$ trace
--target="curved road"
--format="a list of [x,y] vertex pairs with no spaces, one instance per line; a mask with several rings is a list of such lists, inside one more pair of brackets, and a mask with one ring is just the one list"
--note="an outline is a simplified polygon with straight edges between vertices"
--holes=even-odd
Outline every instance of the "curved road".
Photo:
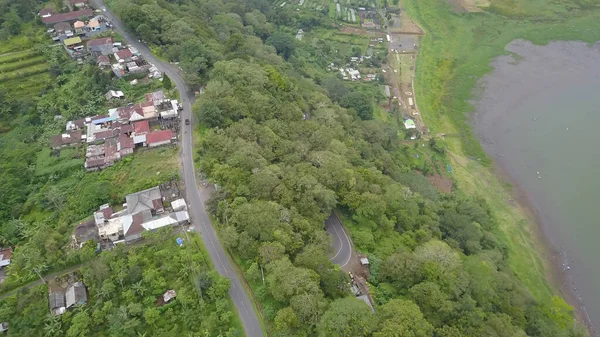
[[353,245],[342,224],[339,218],[338,218],[333,211],[325,222],[326,226],[326,230],[332,238],[332,244],[333,250],[330,259],[333,263],[339,265],[343,269],[348,265],[353,255]]
[[[193,163],[192,125],[185,125],[185,119],[192,119],[191,107],[194,100],[193,93],[190,93],[177,68],[170,64],[157,59],[145,44],[138,42],[137,38],[128,32],[120,20],[106,8],[102,14],[113,23],[114,29],[142,54],[145,59],[156,66],[162,71],[175,83],[180,95],[180,100],[183,106],[181,114],[181,127],[182,133],[180,138],[181,148],[180,154],[182,162],[182,177],[186,192],[189,209],[189,213],[195,228],[200,232],[203,242],[215,267],[219,274],[230,279],[231,283],[229,294],[236,308],[247,337],[263,337],[263,332],[254,308],[228,256],[219,241],[204,207],[204,202],[209,198],[212,191],[211,188],[198,189]],[[97,8],[106,7],[102,0],[92,0],[93,5]]]

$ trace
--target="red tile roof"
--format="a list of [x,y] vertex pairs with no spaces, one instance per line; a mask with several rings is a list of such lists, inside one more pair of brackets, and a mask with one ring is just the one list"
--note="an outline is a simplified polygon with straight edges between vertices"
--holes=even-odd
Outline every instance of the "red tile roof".
[[139,121],[134,123],[134,127],[135,133],[136,135],[140,135],[148,133],[150,131],[149,124],[147,120],[143,120],[145,121]]
[[1,251],[0,252],[1,256],[2,254],[2,260],[10,260],[12,256],[12,252],[13,253],[11,248],[8,248]]
[[[69,145],[78,143],[82,141],[82,131],[78,130],[74,130],[57,135],[53,136],[50,141],[52,147],[59,147],[65,145]],[[68,135],[64,138],[63,135]]]
[[108,207],[101,210],[102,214],[103,212],[104,219],[110,219],[113,213],[113,211],[112,207]]
[[104,63],[110,64],[110,60],[108,56],[104,55],[99,55],[97,58],[97,62],[100,63],[106,64]]
[[45,8],[41,10],[40,10],[39,14],[40,16],[51,15],[55,14],[55,11],[51,8]]
[[48,17],[43,17],[42,19],[43,23],[48,24],[54,24],[59,22],[68,21],[72,21],[77,19],[80,17],[91,17],[93,14],[93,10],[89,9],[82,10],[75,11],[59,14],[54,14]]
[[108,44],[112,45],[113,43],[113,39],[110,37],[105,37],[107,38],[102,38],[90,40],[86,43],[88,47],[93,46],[108,45]]
[[124,134],[122,134],[119,136],[119,140],[121,149],[129,148],[132,149],[135,147],[133,138],[130,137]]
[[133,55],[129,49],[127,48],[125,49],[123,49],[117,52],[116,55],[117,55],[119,59],[124,59],[131,58]]
[[124,134],[125,133],[132,133],[134,130],[134,126],[130,124],[125,124],[120,127],[120,133]]
[[146,142],[147,144],[151,144],[163,142],[169,140],[171,140],[174,136],[172,131],[170,130],[159,130],[161,131],[156,131],[148,133],[146,136]]

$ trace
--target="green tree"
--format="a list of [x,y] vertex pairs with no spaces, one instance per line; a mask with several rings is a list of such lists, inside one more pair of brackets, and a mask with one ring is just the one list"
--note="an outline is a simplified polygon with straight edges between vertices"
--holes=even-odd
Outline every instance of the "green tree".
[[373,119],[373,103],[370,97],[366,93],[360,92],[352,92],[348,94],[341,100],[340,105],[345,108],[354,109],[359,117],[363,120],[369,120]]
[[170,90],[172,87],[172,83],[170,78],[165,74],[163,74],[163,79],[162,83],[164,88],[168,90]]
[[380,326],[373,335],[375,337],[402,337],[406,336],[423,337],[429,337],[433,335],[433,328],[423,316],[418,306],[413,301],[394,299],[380,307],[377,314],[380,320]]
[[295,50],[295,45],[294,38],[286,33],[280,32],[274,32],[266,41],[266,43],[274,47],[279,55],[283,56],[286,60],[290,58],[293,54]]
[[322,317],[318,325],[318,335],[322,337],[340,337],[353,336],[357,337],[364,336],[369,336],[375,329],[377,324],[376,319],[367,304],[353,297],[348,297],[333,301]]

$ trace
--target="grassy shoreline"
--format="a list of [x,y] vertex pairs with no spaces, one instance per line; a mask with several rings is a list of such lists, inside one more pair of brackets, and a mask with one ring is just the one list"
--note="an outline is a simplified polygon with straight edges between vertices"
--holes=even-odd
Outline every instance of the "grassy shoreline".
[[416,68],[415,90],[426,122],[433,134],[456,134],[461,136],[446,139],[450,150],[449,158],[455,168],[454,175],[460,193],[478,195],[486,199],[502,224],[499,236],[510,249],[509,263],[513,271],[538,300],[547,301],[559,293],[573,301],[567,289],[561,289],[561,280],[551,261],[552,248],[544,237],[534,211],[520,192],[507,186],[507,176],[494,167],[477,140],[470,125],[470,115],[475,109],[469,101],[477,94],[479,79],[492,70],[490,63],[496,57],[507,53],[504,46],[516,39],[525,39],[537,44],[545,44],[555,40],[578,40],[590,43],[600,41],[600,10],[574,11],[537,11],[534,5],[514,9],[514,13],[503,11],[501,16],[503,0],[493,1],[491,9],[497,13],[456,13],[447,5],[435,0],[405,0],[401,2],[411,19],[419,23],[426,33],[421,42],[421,48]]

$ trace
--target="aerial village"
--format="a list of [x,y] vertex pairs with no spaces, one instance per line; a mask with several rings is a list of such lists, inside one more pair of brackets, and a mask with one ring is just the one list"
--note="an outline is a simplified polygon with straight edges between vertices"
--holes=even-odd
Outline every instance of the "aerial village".
[[[142,102],[129,103],[123,92],[118,90],[109,90],[104,97],[110,106],[121,106],[109,109],[102,114],[66,121],[63,132],[51,137],[49,145],[56,153],[67,147],[83,147],[85,151],[84,169],[88,172],[100,171],[109,167],[139,149],[147,149],[177,144],[182,105],[176,100],[169,98],[162,90],[146,93]],[[98,209],[76,227],[71,237],[71,248],[80,250],[86,242],[94,242],[98,250],[111,249],[119,244],[128,244],[143,240],[143,233],[170,226],[180,226],[181,231],[189,230],[189,213],[176,180],[127,195],[122,204],[114,205],[98,205]],[[146,61],[136,49],[107,35],[111,35],[112,23],[102,14],[103,10],[90,8],[88,0],[65,0],[69,12],[57,13],[50,9],[44,9],[39,12],[42,21],[47,27],[46,33],[57,45],[61,45],[68,54],[79,63],[92,58],[100,69],[112,73],[119,78],[131,74],[140,74],[145,78],[162,80],[163,74],[158,68]],[[88,297],[86,286],[76,271],[47,281],[41,278],[48,285],[49,311],[51,315],[57,316],[87,303]],[[0,284],[6,277],[6,267],[11,264],[12,248],[0,249]],[[166,304],[177,296],[176,290],[166,288],[164,293],[157,300],[157,306]],[[1,322],[0,332],[8,330],[8,323]],[[129,83],[133,85],[137,84],[137,79]]]

